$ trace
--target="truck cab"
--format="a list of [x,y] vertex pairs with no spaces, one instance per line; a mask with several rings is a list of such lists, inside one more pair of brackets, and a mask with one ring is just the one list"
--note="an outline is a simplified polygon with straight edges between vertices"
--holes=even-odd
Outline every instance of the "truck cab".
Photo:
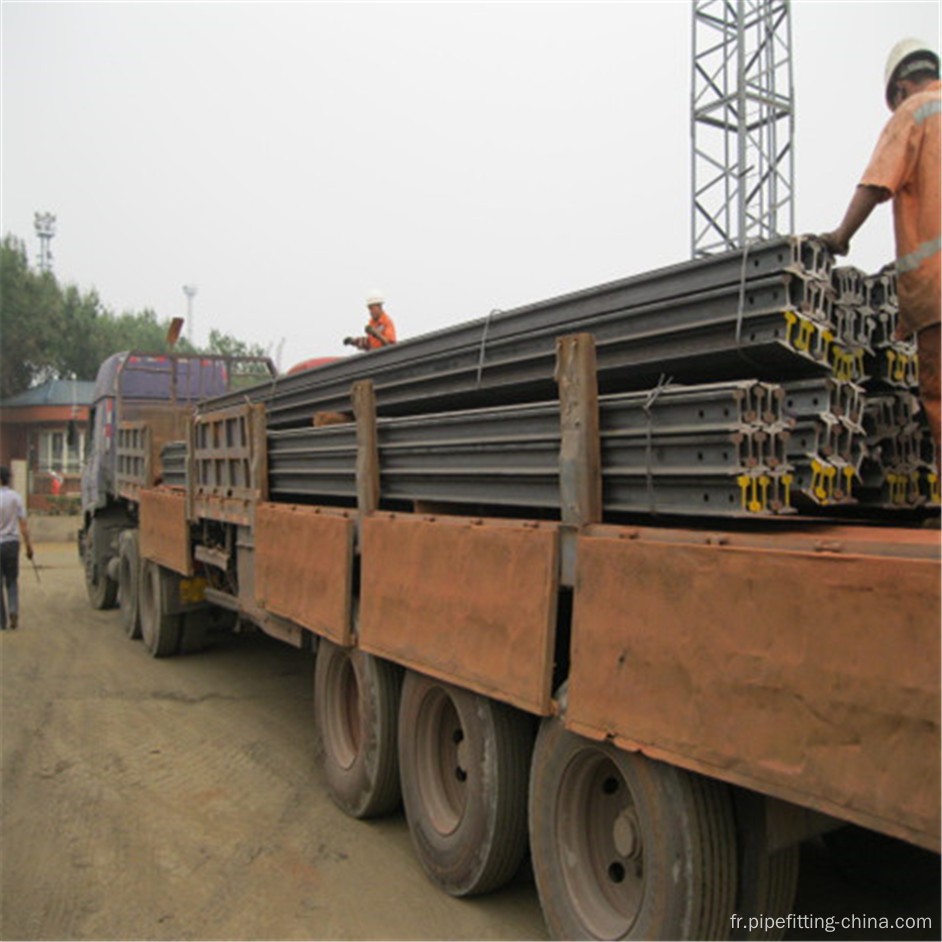
[[264,357],[244,357],[181,353],[122,351],[107,358],[99,369],[94,388],[82,481],[82,525],[79,535],[79,551],[84,561],[89,599],[96,608],[113,607],[117,599],[117,573],[112,571],[118,562],[118,544],[121,532],[136,526],[137,498],[139,487],[149,487],[161,481],[160,450],[166,442],[185,437],[187,418],[198,400],[224,394],[242,384],[273,378],[277,373],[271,360]]

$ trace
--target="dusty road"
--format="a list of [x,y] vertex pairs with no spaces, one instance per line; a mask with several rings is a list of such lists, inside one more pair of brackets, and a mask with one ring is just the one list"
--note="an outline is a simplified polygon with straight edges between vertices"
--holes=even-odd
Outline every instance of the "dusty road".
[[[415,860],[402,814],[372,824],[348,819],[330,802],[314,752],[311,710],[312,658],[258,635],[229,636],[200,656],[156,661],[123,634],[117,611],[94,612],[86,604],[82,576],[73,545],[40,545],[41,585],[26,565],[21,572],[22,628],[0,634],[2,677],[2,849],[0,939],[541,939],[546,937],[532,880],[524,873],[506,890],[472,901],[454,900],[432,887]],[[820,847],[805,847],[797,913],[930,914],[933,928],[926,932],[835,932],[827,938],[939,938],[938,879],[929,892],[885,895],[850,885],[834,872]],[[792,932],[791,938],[821,938],[821,932]]]
[[7,939],[445,939],[546,938],[533,884],[528,878],[484,900],[458,901],[433,888],[415,861],[402,814],[372,824],[349,819],[330,802],[313,749],[311,707],[313,658],[260,636],[230,637],[198,657],[152,660],[141,644],[124,638],[117,611],[95,612],[88,607],[73,546],[40,545],[41,585],[27,566],[21,571],[22,628],[0,634],[2,666],[2,938]]

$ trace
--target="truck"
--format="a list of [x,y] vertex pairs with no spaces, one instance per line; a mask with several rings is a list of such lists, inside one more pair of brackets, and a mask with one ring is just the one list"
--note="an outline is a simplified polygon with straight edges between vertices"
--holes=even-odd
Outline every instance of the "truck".
[[508,883],[529,853],[547,929],[555,938],[781,938],[795,898],[799,844],[812,836],[856,833],[940,853],[940,555],[937,453],[913,391],[916,357],[895,335],[893,278],[838,270],[814,239],[788,237],[730,255],[689,262],[517,309],[227,393],[216,361],[167,369],[215,385],[198,397],[170,382],[145,405],[130,392],[143,354],[103,365],[95,409],[82,542],[91,605],[120,605],[125,629],[156,657],[195,654],[217,632],[248,625],[300,650],[315,651],[314,720],[331,797],[350,816],[366,819],[404,809],[417,860],[434,884],[456,897],[485,893]]

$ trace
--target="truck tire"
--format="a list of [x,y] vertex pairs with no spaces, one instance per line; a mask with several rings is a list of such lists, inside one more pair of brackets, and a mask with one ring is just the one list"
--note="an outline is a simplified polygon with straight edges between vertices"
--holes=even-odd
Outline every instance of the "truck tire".
[[530,842],[534,873],[542,909],[551,935],[558,939],[715,939],[728,937],[737,891],[737,845],[732,802],[727,786],[605,743],[595,743],[566,730],[559,718],[548,718],[542,722],[534,750],[529,793]]
[[461,897],[486,892],[505,884],[516,874],[526,850],[526,783],[533,738],[533,724],[529,717],[506,705],[410,671],[404,681],[399,720],[399,753],[405,811],[415,851],[432,882],[452,895]]
[[[734,789],[733,796],[736,816],[739,854],[738,862],[739,884],[734,912],[740,917],[739,924],[731,927],[730,939],[735,940],[778,940],[783,938],[787,930],[784,922],[777,928],[774,920],[793,914],[799,875],[800,843],[770,851],[767,802],[764,797],[748,790]],[[764,925],[755,928],[754,920],[765,916]]]
[[121,532],[119,539],[119,567],[118,596],[122,625],[128,637],[134,640],[141,638],[139,608],[140,565],[138,531],[129,529]]
[[[786,917],[794,912],[794,905],[797,892],[799,870],[800,846],[796,844],[768,854],[760,889],[759,902],[756,914],[772,918]],[[782,940],[787,930],[783,922],[782,928],[775,928],[764,930],[759,929],[751,931],[747,937],[751,940]],[[737,907],[736,912],[741,913],[741,909]]]
[[156,658],[171,656],[178,653],[181,639],[182,618],[181,614],[168,614],[164,610],[162,582],[166,578],[160,566],[149,560],[145,560],[142,567],[139,596],[139,604],[142,639],[148,651]]
[[103,610],[115,607],[118,591],[118,586],[116,582],[108,577],[106,570],[108,560],[103,554],[99,555],[96,548],[96,536],[98,524],[93,520],[86,531],[85,542],[84,564],[86,591],[90,603],[94,609]]
[[320,640],[315,665],[314,698],[316,736],[323,752],[325,773],[332,800],[346,813],[355,818],[375,817],[392,812],[401,804],[397,742],[397,715],[403,674],[399,667],[356,649],[347,649],[325,640]]

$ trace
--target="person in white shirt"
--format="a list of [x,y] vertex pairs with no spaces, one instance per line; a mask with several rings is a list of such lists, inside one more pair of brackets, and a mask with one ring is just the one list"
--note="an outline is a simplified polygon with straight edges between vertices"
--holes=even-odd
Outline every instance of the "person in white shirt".
[[9,486],[11,478],[9,468],[0,467],[0,583],[0,630],[6,630],[8,622],[7,614],[9,609],[9,627],[15,630],[18,626],[18,585],[20,537],[22,537],[28,559],[33,560],[33,552],[24,503],[20,495]]

